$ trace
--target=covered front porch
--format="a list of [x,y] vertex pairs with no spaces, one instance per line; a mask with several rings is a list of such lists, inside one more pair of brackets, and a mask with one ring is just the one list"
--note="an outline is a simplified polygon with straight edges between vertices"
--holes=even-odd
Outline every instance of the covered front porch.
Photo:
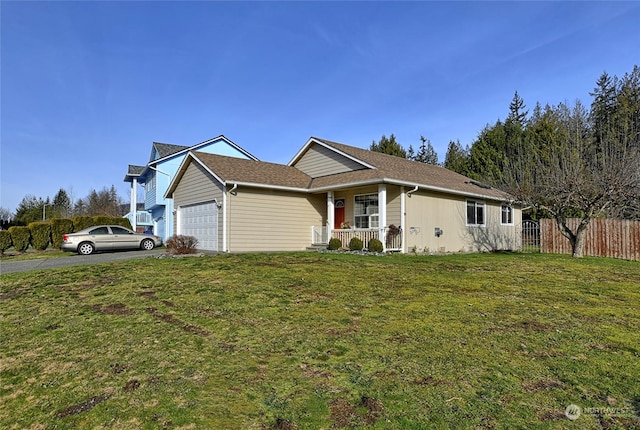
[[406,193],[404,187],[384,184],[378,184],[370,186],[339,190],[328,191],[326,195],[326,225],[312,227],[312,242],[313,246],[327,245],[331,238],[338,238],[344,247],[348,246],[352,238],[359,238],[366,248],[370,240],[375,238],[381,241],[385,251],[396,251],[403,252],[403,236],[402,225]]
[[330,229],[326,226],[312,226],[312,246],[328,245],[330,238],[338,238],[344,247],[347,247],[352,238],[356,237],[360,239],[366,247],[370,240],[375,238],[380,240],[387,251],[391,251],[402,252],[402,231],[400,227],[386,227],[378,229]]

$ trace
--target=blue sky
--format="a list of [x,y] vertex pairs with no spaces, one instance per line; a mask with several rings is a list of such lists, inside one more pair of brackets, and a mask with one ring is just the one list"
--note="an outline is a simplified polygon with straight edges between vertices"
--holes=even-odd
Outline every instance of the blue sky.
[[75,199],[86,196],[90,190],[114,185],[128,203],[128,186],[123,180],[128,164],[147,164],[152,141],[191,145],[222,134],[264,161],[287,163],[311,135],[365,148],[383,135],[395,134],[399,143],[419,147],[421,134],[431,140],[442,161],[450,139],[469,145],[485,125],[506,117],[514,91],[518,91],[530,111],[537,101],[543,104],[579,100],[588,105],[597,78],[604,72],[621,77],[640,62],[640,2],[119,2],[0,2],[1,40],[0,206],[13,211],[26,194],[52,198],[61,187],[71,192]]

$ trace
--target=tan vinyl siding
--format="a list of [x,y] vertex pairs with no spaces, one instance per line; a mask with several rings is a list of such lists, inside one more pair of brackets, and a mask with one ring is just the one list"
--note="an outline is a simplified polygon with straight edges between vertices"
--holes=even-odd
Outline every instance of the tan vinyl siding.
[[393,224],[398,227],[402,227],[401,200],[401,187],[397,186],[393,186],[387,185],[387,224],[385,227]]
[[[419,252],[435,253],[440,252],[473,252],[497,250],[515,250],[520,249],[520,238],[521,210],[514,207],[514,225],[501,225],[501,203],[487,200],[475,200],[485,203],[485,226],[466,226],[466,198],[431,192],[419,191],[406,198],[406,226],[402,226],[405,231],[405,249],[410,252],[414,249]],[[442,229],[443,233],[439,238],[435,236],[435,227]]]
[[[197,163],[191,162],[188,166],[183,176],[177,185],[173,194],[174,203],[174,207],[178,212],[181,206],[207,202],[215,200],[221,204],[223,201],[223,186],[208,172],[203,167]],[[218,211],[218,249],[222,251],[223,247],[222,241],[223,233],[222,211]],[[178,217],[174,217],[174,232],[178,233]]]
[[312,234],[312,226],[323,226],[326,220],[326,195],[315,195],[246,187],[240,186],[237,191],[237,195],[231,195],[229,201],[230,211],[229,224],[229,251],[234,252],[259,251],[288,251],[303,250],[311,244]]
[[315,144],[309,148],[303,156],[293,165],[300,170],[313,178],[325,176],[357,170],[363,170],[364,166],[325,147]]

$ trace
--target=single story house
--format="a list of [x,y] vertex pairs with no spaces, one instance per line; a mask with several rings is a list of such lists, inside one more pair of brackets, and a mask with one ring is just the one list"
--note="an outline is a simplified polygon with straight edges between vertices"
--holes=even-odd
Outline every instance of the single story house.
[[413,161],[318,138],[311,137],[287,165],[230,157],[189,150],[168,188],[165,197],[174,200],[174,230],[177,234],[196,236],[202,250],[226,252],[303,250],[312,245],[325,245],[331,237],[338,237],[345,246],[353,236],[361,238],[366,246],[371,237],[380,239],[386,250],[405,252],[475,252],[489,250],[520,250],[521,208],[514,203],[508,194],[441,167]]
[[[145,166],[129,165],[124,181],[130,183],[130,211],[124,216],[129,219],[134,230],[149,231],[158,236],[162,237],[164,241],[174,235],[173,204],[172,200],[165,197],[166,192],[178,169],[189,151],[198,151],[248,159],[257,160],[254,156],[224,136],[221,135],[190,146],[186,146],[156,142],[152,143],[149,161]],[[144,186],[144,210],[138,210],[138,186]]]

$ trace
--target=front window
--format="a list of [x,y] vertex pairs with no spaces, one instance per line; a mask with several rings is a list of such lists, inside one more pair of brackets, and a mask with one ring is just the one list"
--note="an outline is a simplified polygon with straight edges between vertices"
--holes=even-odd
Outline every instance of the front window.
[[510,206],[506,205],[502,205],[501,208],[501,223],[504,224],[513,224],[513,208]]
[[354,208],[355,228],[379,228],[378,201],[378,194],[369,194],[367,195],[363,195],[355,196]]
[[485,205],[483,202],[471,201],[467,201],[467,225],[474,226],[485,226]]

